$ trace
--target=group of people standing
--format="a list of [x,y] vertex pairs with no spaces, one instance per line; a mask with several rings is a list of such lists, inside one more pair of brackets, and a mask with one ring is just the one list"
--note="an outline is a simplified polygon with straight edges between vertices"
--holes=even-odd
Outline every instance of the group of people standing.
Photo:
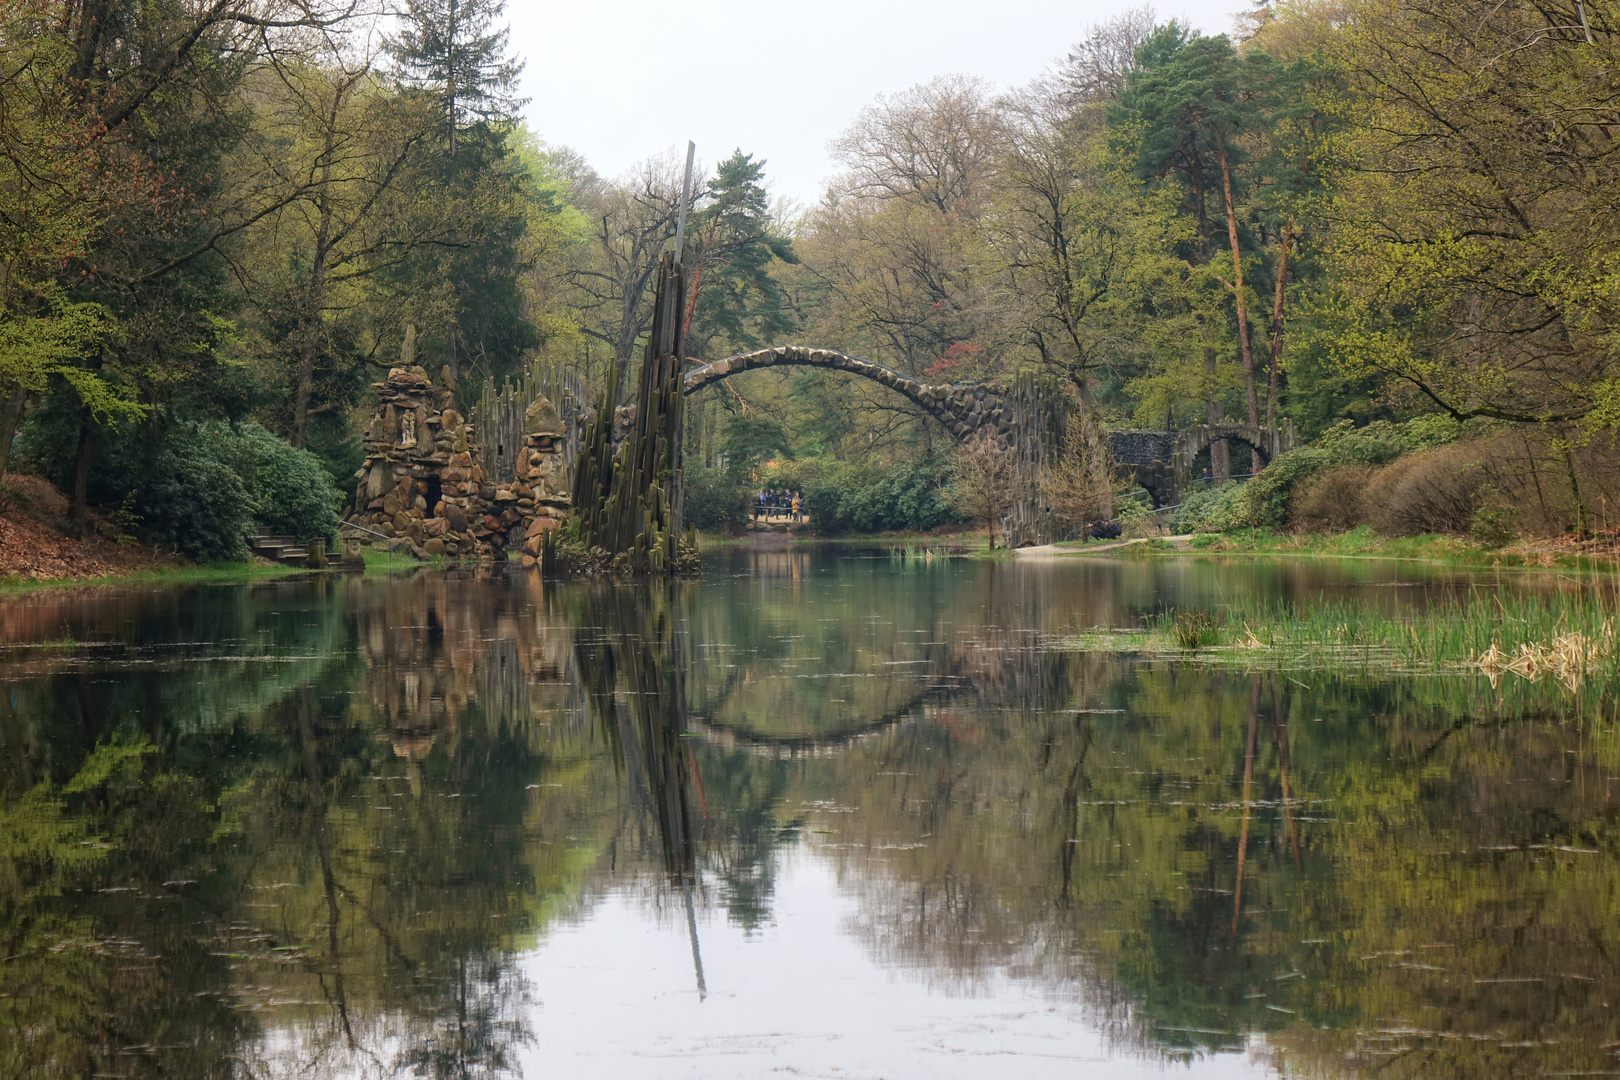
[[755,520],[768,519],[778,515],[787,515],[790,521],[797,522],[804,520],[804,506],[802,493],[773,489],[763,489],[758,492],[755,515]]

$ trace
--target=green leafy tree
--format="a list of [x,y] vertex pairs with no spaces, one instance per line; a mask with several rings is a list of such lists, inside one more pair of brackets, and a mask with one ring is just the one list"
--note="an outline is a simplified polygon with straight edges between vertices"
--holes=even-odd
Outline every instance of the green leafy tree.
[[1158,30],[1142,47],[1142,65],[1130,75],[1115,112],[1115,123],[1138,130],[1139,174],[1152,178],[1180,174],[1191,191],[1204,245],[1208,245],[1207,204],[1212,197],[1223,212],[1232,279],[1228,282],[1234,305],[1249,424],[1259,425],[1261,413],[1255,378],[1238,202],[1244,136],[1260,121],[1260,88],[1268,85],[1274,65],[1264,53],[1239,54],[1225,34],[1206,38],[1172,23]]

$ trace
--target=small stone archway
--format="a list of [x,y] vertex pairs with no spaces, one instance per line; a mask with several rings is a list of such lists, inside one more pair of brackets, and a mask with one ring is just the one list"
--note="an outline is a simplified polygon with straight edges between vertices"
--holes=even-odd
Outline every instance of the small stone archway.
[[1111,451],[1119,464],[1130,471],[1136,483],[1148,491],[1158,507],[1177,505],[1199,479],[1193,471],[1197,456],[1215,442],[1225,440],[1242,442],[1251,447],[1267,464],[1276,457],[1297,448],[1299,438],[1291,420],[1275,431],[1261,426],[1238,424],[1201,425],[1175,431],[1115,430],[1108,433]]

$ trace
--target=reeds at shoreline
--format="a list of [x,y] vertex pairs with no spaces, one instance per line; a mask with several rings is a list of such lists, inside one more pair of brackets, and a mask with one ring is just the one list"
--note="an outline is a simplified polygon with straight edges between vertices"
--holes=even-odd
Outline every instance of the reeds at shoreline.
[[1292,667],[1383,670],[1409,674],[1477,672],[1495,682],[1507,676],[1530,680],[1552,678],[1573,688],[1586,681],[1620,679],[1614,603],[1594,587],[1543,596],[1478,590],[1393,613],[1367,601],[1324,597],[1313,602],[1241,600],[1200,610],[1174,608],[1146,617],[1139,627],[1080,630],[1055,642],[1084,650],[1155,655],[1224,667],[1251,668]]

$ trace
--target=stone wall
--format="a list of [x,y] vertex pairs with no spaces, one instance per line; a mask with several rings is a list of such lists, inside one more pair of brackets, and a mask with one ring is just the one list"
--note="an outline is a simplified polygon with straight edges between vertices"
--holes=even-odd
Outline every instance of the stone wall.
[[446,381],[436,387],[421,367],[392,368],[386,381],[377,384],[378,410],[364,435],[365,463],[357,472],[354,509],[346,521],[385,536],[403,538],[417,557],[445,556],[490,558],[537,540],[542,531],[562,525],[568,513],[567,468],[563,458],[562,435],[555,411],[543,398],[536,401],[525,418],[528,433],[512,482],[496,486],[474,460],[478,450],[476,427],[453,408],[453,394]]

